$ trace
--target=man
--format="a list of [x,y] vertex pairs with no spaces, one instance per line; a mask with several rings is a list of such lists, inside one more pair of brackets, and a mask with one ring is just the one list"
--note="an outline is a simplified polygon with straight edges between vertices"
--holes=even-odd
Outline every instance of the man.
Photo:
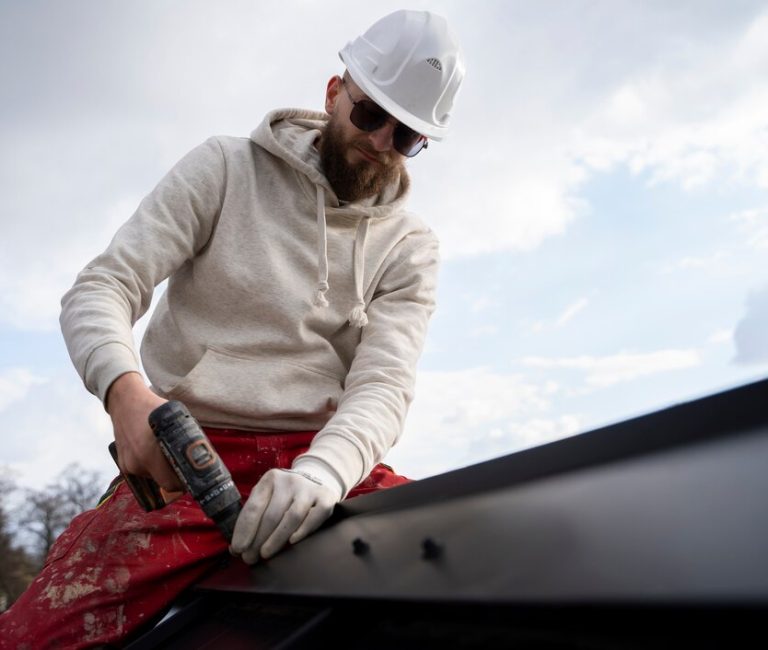
[[[122,471],[154,478],[167,492],[181,488],[147,425],[147,414],[170,398],[182,400],[204,427],[246,500],[228,550],[249,564],[272,556],[288,543],[295,544],[319,526],[341,499],[406,481],[379,462],[400,435],[413,388],[415,368],[433,305],[438,258],[436,237],[418,219],[404,210],[409,184],[403,161],[445,134],[464,70],[459,49],[443,18],[426,12],[400,11],[383,18],[339,52],[347,72],[328,81],[324,114],[295,109],[272,111],[249,139],[213,137],[184,157],[141,204],[104,253],[87,265],[62,301],[62,328],[73,362],[89,390],[100,397],[111,417]],[[99,507],[76,518],[52,549],[43,572],[2,621],[3,647],[67,647],[117,642],[149,622],[182,591],[217,564],[227,543],[188,495],[151,514],[142,512],[124,484],[117,482]],[[166,278],[170,279],[141,344],[142,363],[153,386],[144,385],[130,330],[150,304],[153,288]]]

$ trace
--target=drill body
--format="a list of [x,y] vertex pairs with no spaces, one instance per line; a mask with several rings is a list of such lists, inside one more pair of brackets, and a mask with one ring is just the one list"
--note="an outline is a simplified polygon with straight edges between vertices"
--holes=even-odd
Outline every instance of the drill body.
[[[231,475],[200,426],[184,405],[177,401],[169,401],[150,413],[149,422],[163,453],[189,493],[199,504],[206,515],[216,523],[227,541],[231,541],[235,523],[242,507],[240,495],[232,479]],[[146,511],[156,510],[165,506],[166,502],[159,487],[152,479],[128,475],[126,479],[136,498]],[[115,444],[111,443],[110,451],[117,462]]]

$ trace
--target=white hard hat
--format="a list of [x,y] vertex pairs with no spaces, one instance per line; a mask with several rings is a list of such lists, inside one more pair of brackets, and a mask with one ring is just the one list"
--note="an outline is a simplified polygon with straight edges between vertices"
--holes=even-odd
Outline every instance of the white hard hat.
[[363,35],[348,43],[339,53],[353,80],[370,98],[398,120],[421,134],[438,141],[444,138],[447,132],[455,97],[463,79],[465,70],[462,54],[457,40],[443,17],[427,11],[399,10],[382,18],[372,25]]

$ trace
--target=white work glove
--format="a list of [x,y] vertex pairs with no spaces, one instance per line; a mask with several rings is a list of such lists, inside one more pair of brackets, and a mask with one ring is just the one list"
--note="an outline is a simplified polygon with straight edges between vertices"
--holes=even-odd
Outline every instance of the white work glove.
[[298,470],[272,469],[266,472],[254,487],[236,522],[230,547],[230,554],[241,556],[247,564],[255,564],[260,557],[267,559],[275,554],[288,542],[295,544],[315,530],[330,516],[336,503],[341,500],[343,488],[333,473],[323,468],[312,466],[312,473]]

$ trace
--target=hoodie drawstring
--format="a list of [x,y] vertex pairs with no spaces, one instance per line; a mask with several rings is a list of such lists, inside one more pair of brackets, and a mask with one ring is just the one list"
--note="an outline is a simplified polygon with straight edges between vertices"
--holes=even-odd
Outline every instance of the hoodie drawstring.
[[365,305],[363,297],[364,252],[368,229],[369,221],[367,218],[361,218],[358,224],[355,240],[354,249],[354,278],[356,293],[356,304],[348,316],[350,325],[361,328],[368,324],[368,318],[365,312]]
[[[348,317],[349,325],[360,328],[365,327],[368,323],[368,318],[365,312],[365,303],[363,297],[364,255],[369,223],[367,218],[361,218],[357,227],[354,246],[353,271],[353,277],[356,295],[356,302]],[[327,248],[327,228],[325,208],[325,195],[323,187],[317,184],[316,188],[317,202],[317,232],[318,254],[318,284],[314,300],[314,304],[326,308],[329,304],[325,295],[329,288],[329,272]]]
[[317,204],[317,232],[318,254],[318,285],[314,301],[315,305],[327,307],[329,303],[325,295],[329,288],[328,278],[329,274],[327,250],[327,239],[324,189],[319,185],[316,186]]

